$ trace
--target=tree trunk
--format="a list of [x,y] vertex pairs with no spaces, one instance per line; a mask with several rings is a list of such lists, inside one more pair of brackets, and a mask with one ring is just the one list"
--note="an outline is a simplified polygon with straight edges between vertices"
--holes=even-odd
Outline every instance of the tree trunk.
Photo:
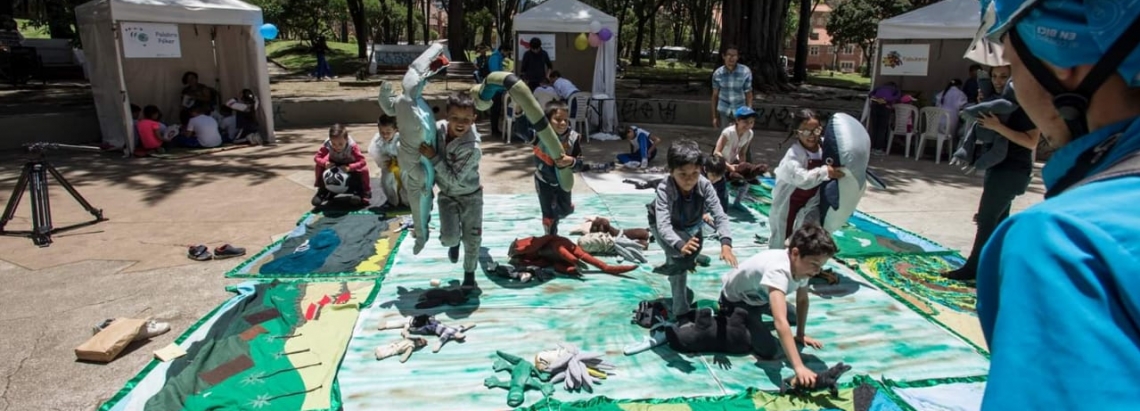
[[[753,87],[762,91],[781,90],[792,90],[787,84],[787,76],[780,64],[780,56],[783,43],[784,26],[787,18],[786,14],[791,0],[772,0],[762,1],[740,0],[726,0],[723,13],[725,17],[723,42],[733,42],[738,46],[741,53],[741,62],[750,68],[753,74]],[[732,16],[738,16],[739,20],[733,22]]]
[[406,44],[411,45],[415,43],[415,22],[414,17],[416,9],[416,0],[406,0],[405,4],[407,12],[406,21],[406,27],[407,31],[406,40]]
[[492,35],[494,28],[495,23],[493,19],[486,23],[482,29],[483,30],[482,34],[481,43],[487,46],[493,46],[493,40]]
[[657,17],[658,13],[652,13],[650,19],[649,48],[649,66],[656,66],[656,53]]
[[708,0],[689,0],[686,2],[691,20],[691,25],[693,33],[693,39],[691,46],[692,57],[696,67],[701,67],[701,64],[707,61],[707,49],[706,42],[710,32],[712,13],[712,8],[714,1]]
[[450,0],[447,2],[448,10],[447,16],[448,20],[447,38],[449,50],[453,60],[463,62],[468,61],[465,51],[467,30],[464,26],[464,8],[462,0]]
[[656,5],[657,0],[640,0],[634,4],[636,21],[635,23],[636,29],[635,38],[630,56],[631,62],[631,66],[641,66],[641,55],[640,51],[643,46],[646,25],[651,17],[656,12],[650,8]]
[[795,62],[792,83],[800,83],[806,81],[807,77],[808,44],[812,27],[811,20],[814,0],[799,0],[799,16],[798,29],[796,39],[796,43]]
[[0,0],[0,15],[7,15],[9,16],[14,15],[14,4],[13,0]]
[[365,60],[368,56],[367,46],[369,38],[369,33],[365,16],[363,0],[347,0],[347,4],[356,34],[358,50],[358,58]]
[[55,1],[47,1],[45,5],[50,38],[55,39],[73,39],[76,37],[72,27],[76,20],[74,14],[74,9],[64,5],[62,0]]
[[[869,43],[861,45],[862,52],[864,59],[864,63],[861,72],[863,76],[867,77],[871,77],[871,70],[872,64],[877,64],[877,62],[871,60],[875,57],[873,56],[875,44],[874,39]],[[875,80],[871,79],[873,81]]]
[[[432,15],[431,11],[430,0],[422,0],[422,6],[424,18],[423,21],[422,32],[424,40],[424,45],[428,45],[432,43],[431,30],[431,19]],[[442,35],[442,33],[437,33],[437,35]]]

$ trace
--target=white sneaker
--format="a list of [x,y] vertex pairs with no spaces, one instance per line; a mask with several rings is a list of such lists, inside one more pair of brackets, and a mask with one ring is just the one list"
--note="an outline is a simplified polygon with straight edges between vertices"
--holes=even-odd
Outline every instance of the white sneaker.
[[152,338],[169,332],[171,328],[169,323],[151,320],[147,322],[145,328],[133,339],[136,341]]

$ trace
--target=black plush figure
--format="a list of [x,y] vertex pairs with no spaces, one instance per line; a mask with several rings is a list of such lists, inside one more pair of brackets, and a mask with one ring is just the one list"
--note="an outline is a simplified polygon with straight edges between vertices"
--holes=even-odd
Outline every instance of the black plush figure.
[[833,397],[838,396],[838,381],[842,374],[853,368],[840,362],[822,373],[817,374],[814,387],[795,387],[795,377],[790,377],[784,380],[781,386],[781,393],[804,394],[826,389]]

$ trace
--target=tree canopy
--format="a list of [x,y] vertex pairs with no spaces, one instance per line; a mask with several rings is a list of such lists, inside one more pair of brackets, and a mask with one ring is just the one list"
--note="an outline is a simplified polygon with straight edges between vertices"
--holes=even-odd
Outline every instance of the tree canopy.
[[[911,0],[849,0],[841,3],[830,13],[826,26],[826,30],[831,37],[832,45],[839,47],[847,45],[857,45],[862,48],[865,60],[870,62],[877,33],[878,22],[908,11],[912,9]],[[864,68],[865,72],[870,64]]]

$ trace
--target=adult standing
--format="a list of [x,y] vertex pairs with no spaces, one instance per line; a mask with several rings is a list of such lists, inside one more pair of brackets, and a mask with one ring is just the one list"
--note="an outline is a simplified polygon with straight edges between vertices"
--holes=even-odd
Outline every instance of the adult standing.
[[[501,127],[501,121],[503,110],[503,105],[502,98],[504,91],[501,90],[496,92],[493,98],[490,114],[492,136],[501,136],[502,132]],[[487,60],[488,69],[491,72],[505,71],[504,62],[506,58],[512,50],[509,43],[503,43],[494,51],[490,55]]]
[[967,80],[964,83],[962,90],[969,100],[969,103],[976,103],[981,101],[980,87],[979,85],[981,80],[979,79],[978,75],[982,68],[980,64],[972,64],[969,68]]
[[[981,253],[977,285],[977,314],[992,357],[981,410],[1046,409],[1133,410],[1140,401],[1135,382],[1140,372],[1140,284],[1136,269],[1140,256],[1140,215],[1134,207],[1140,203],[1140,78],[1140,3],[1136,0],[983,0],[983,47],[999,45],[1001,54],[989,57],[1008,61],[1021,107],[1055,150],[1042,171],[1046,200],[1012,216],[999,226]],[[1079,369],[1082,376],[1094,376],[1091,384],[1073,380],[1074,375],[1061,370]]]
[[536,89],[548,78],[550,73],[553,68],[552,62],[548,54],[542,48],[542,41],[538,37],[530,38],[529,44],[529,48],[522,58],[521,65],[521,74],[527,85],[532,91]]
[[871,112],[870,131],[873,154],[881,155],[886,154],[886,148],[891,137],[891,126],[890,122],[893,106],[900,101],[902,94],[894,82],[888,82],[871,91],[869,95]]
[[[1031,180],[1033,168],[1032,150],[1037,146],[1039,135],[1035,125],[1031,122],[1023,109],[1019,108],[1007,116],[998,116],[990,114],[979,119],[975,125],[975,134],[990,133],[990,138],[978,139],[984,141],[993,141],[982,147],[983,152],[974,163],[975,169],[984,170],[983,190],[976,215],[977,231],[969,257],[962,267],[943,274],[946,278],[963,281],[976,279],[979,259],[983,247],[995,230],[1010,214],[1013,200],[1018,196],[1025,193]],[[991,69],[990,74],[995,92],[990,100],[1001,98],[1015,102],[1014,91],[1008,84],[1010,77],[1010,66],[1001,66]]]
[[732,112],[741,107],[752,107],[753,102],[752,79],[752,73],[748,67],[739,63],[739,51],[736,46],[732,45],[726,47],[722,55],[724,65],[716,69],[712,76],[712,93],[711,98],[713,127],[719,129],[732,124]]
[[327,44],[327,40],[324,35],[320,35],[314,40],[312,49],[316,56],[317,64],[316,70],[313,76],[319,81],[322,80],[334,78],[329,62],[328,64],[326,53],[331,50]]

